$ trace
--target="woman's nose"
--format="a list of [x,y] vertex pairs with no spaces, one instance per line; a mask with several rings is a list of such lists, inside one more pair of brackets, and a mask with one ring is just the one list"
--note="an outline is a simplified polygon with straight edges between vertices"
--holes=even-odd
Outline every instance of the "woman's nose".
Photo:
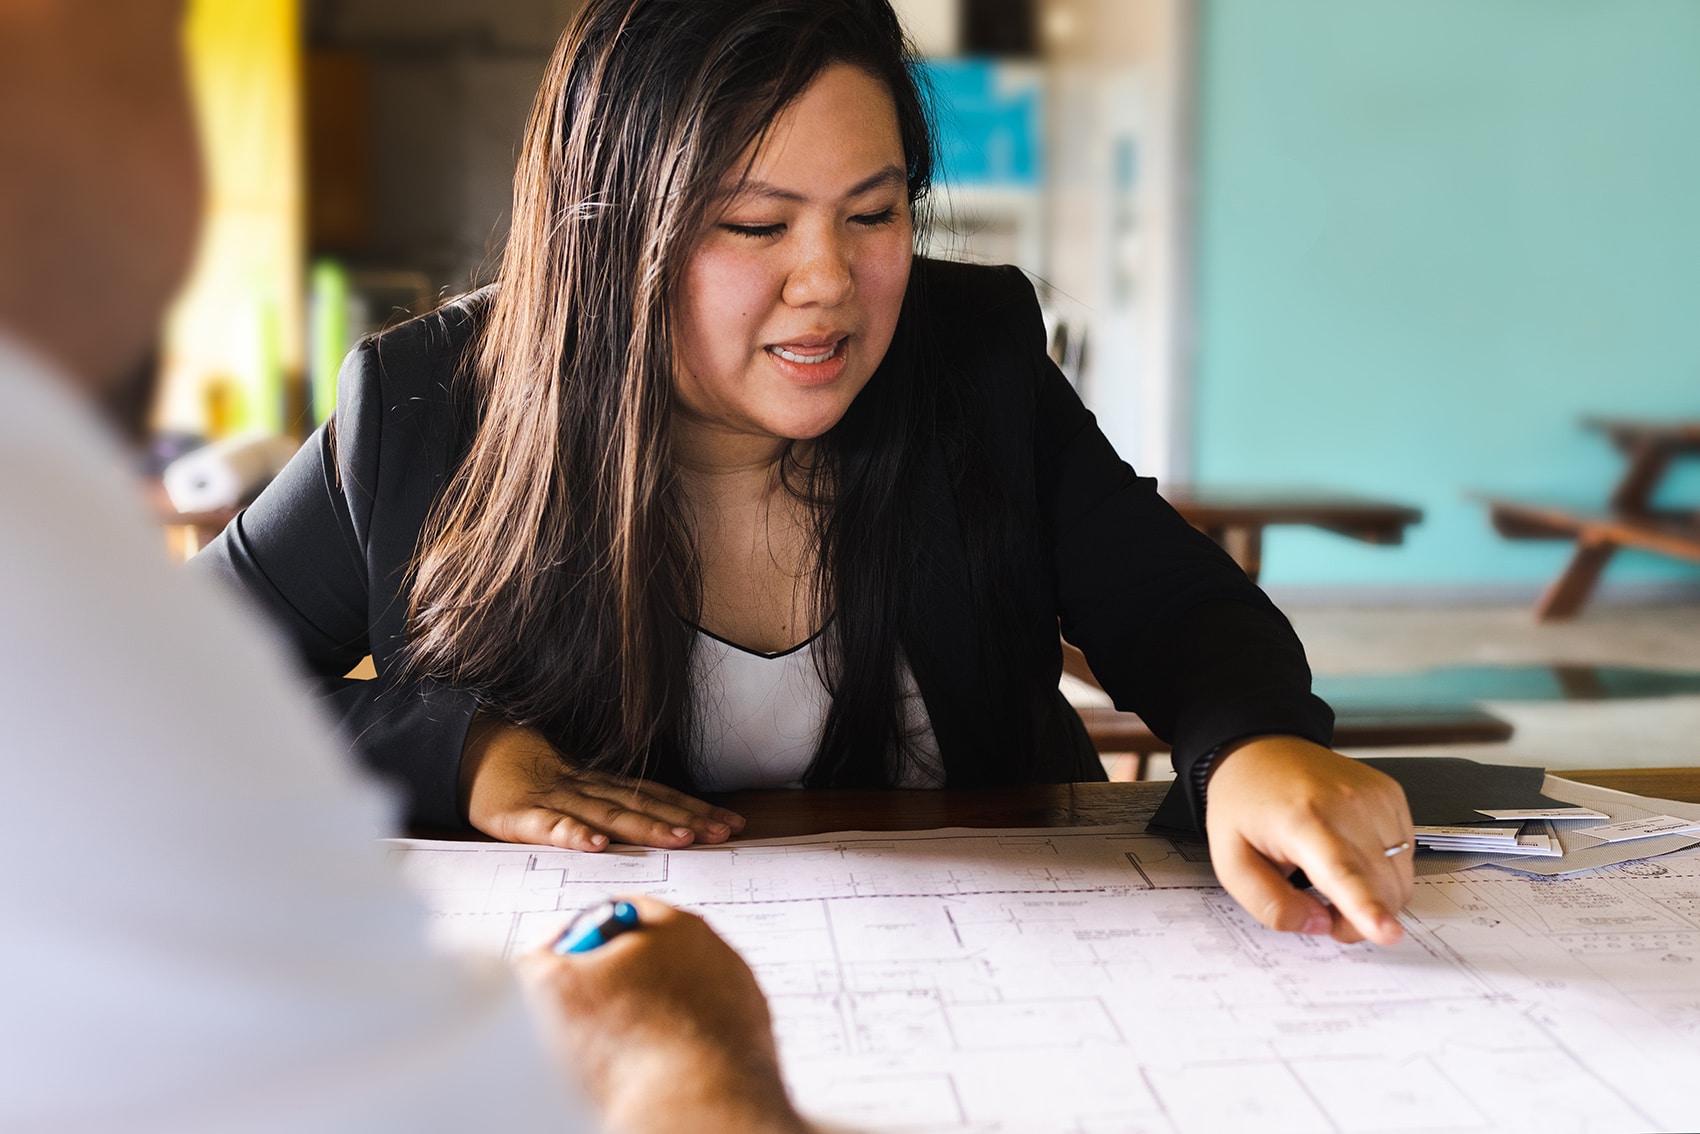
[[783,295],[784,302],[792,306],[835,306],[845,301],[853,293],[854,285],[849,242],[839,238],[822,235],[801,244],[798,257],[787,277]]

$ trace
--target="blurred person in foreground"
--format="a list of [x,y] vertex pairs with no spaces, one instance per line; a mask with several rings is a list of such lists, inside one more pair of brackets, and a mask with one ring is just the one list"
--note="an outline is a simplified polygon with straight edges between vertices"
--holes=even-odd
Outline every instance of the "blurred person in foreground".
[[375,836],[388,822],[384,803],[338,756],[279,658],[223,599],[170,568],[135,498],[115,430],[133,433],[148,402],[143,359],[192,247],[199,187],[179,56],[181,0],[0,0],[0,447],[0,525],[8,535],[0,572],[0,704],[8,729],[0,754],[10,813],[0,829],[0,965],[0,1129],[33,1130],[587,1130],[596,1123],[572,1083],[581,1077],[615,1129],[801,1130],[781,1084],[765,1005],[747,966],[698,919],[641,899],[646,926],[581,959],[525,958],[534,1011],[557,1044],[550,1058],[510,973],[439,957],[424,945],[424,914],[391,874]]

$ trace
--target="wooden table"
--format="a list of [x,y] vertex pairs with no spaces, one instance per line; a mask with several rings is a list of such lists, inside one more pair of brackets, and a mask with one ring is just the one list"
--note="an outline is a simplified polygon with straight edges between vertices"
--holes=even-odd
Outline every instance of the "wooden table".
[[[925,830],[941,828],[1063,827],[1123,824],[1147,816],[1169,788],[1168,782],[1081,783],[967,790],[788,790],[732,792],[707,796],[711,801],[737,812],[747,820],[743,838],[782,838],[852,830]],[[1553,774],[1576,781],[1657,798],[1700,804],[1700,767],[1640,769],[1551,770]],[[460,840],[494,841],[474,832],[414,827],[407,832],[414,837]]]
[[1567,566],[1539,599],[1535,611],[1538,620],[1573,618],[1585,605],[1607,564],[1619,548],[1632,548],[1683,560],[1700,563],[1700,510],[1662,510],[1652,507],[1652,497],[1674,461],[1680,457],[1700,455],[1700,421],[1665,422],[1588,417],[1583,426],[1604,434],[1626,459],[1626,465],[1604,511],[1483,496],[1496,531],[1510,539],[1574,539],[1575,548]]
[[[1151,843],[1103,848],[1126,856],[1128,886],[1116,886],[1103,850],[1075,873],[1054,840],[925,845],[908,854],[877,837],[870,844],[820,847],[795,864],[784,849],[754,853],[753,873],[733,873],[736,854],[699,859],[642,875],[649,885],[569,887],[559,854],[531,863],[536,890],[510,880],[494,897],[492,948],[553,933],[569,911],[611,889],[669,889],[672,900],[700,909],[749,954],[780,1021],[794,1088],[811,1109],[836,1096],[850,1106],[887,1091],[897,1104],[843,1127],[890,1129],[915,1113],[911,1100],[940,1099],[935,1123],[983,1130],[1000,1114],[989,1085],[1008,1083],[1007,1097],[1053,1106],[1088,1075],[1107,1086],[1093,1101],[1104,1121],[1062,1112],[1069,1129],[1361,1130],[1391,1112],[1387,1128],[1521,1129],[1522,1108],[1499,1105],[1498,1089],[1538,1104],[1555,1091],[1580,1119],[1614,1105],[1600,1129],[1694,1129],[1692,1094],[1663,1092],[1659,1119],[1610,1101],[1632,1096],[1650,1037],[1684,1057],[1657,1068],[1691,1071],[1693,978],[1680,964],[1694,953],[1680,918],[1689,869],[1652,879],[1607,870],[1565,881],[1477,875],[1502,894],[1442,883],[1450,898],[1407,923],[1417,944],[1392,955],[1261,933],[1216,890],[1194,851]],[[1086,827],[1137,821],[1162,786],[1130,782],[973,791],[769,791],[719,796],[749,818],[748,838],[965,827]],[[1571,774],[1610,786],[1650,786],[1700,802],[1700,768]],[[479,920],[481,906],[467,902],[515,865],[455,871],[438,909]],[[1220,1109],[1177,1108],[1176,1099],[1248,1083]],[[1628,1016],[1594,1013],[1587,981],[1598,982],[1602,1004],[1658,1018],[1657,1028]],[[1501,909],[1525,915],[1498,935],[1472,934],[1469,922],[1491,930]],[[1393,1091],[1435,1092],[1438,1105],[1414,1110]],[[1039,1060],[1078,1071],[1082,1079],[1032,1073]],[[1300,1074],[1317,1070],[1327,1095],[1312,1095]],[[935,1096],[905,1089],[922,1075],[939,1086]],[[855,1095],[816,1093],[847,1078]],[[1527,940],[1551,935],[1559,939],[1540,952]],[[1048,859],[1010,862],[1021,849]],[[1059,1026],[1015,1030],[1054,1017]],[[1207,1026],[1181,1026],[1191,1012]]]
[[1405,529],[1423,519],[1420,508],[1333,491],[1296,488],[1240,488],[1181,484],[1161,486],[1160,493],[1188,522],[1221,544],[1254,582],[1260,576],[1263,528],[1276,524],[1311,526],[1371,544],[1396,545],[1403,541]]
[[176,562],[186,561],[213,539],[235,518],[240,509],[234,508],[204,512],[184,513],[177,510],[166,493],[162,482],[155,477],[144,481],[143,491],[156,520],[166,532],[169,552]]
[[[1147,814],[1168,784],[1148,783],[1087,783],[972,790],[913,790],[779,791],[726,793],[712,798],[749,820],[743,835],[749,838],[788,837],[844,830],[922,830],[943,827],[1068,827],[1124,823]],[[1700,767],[1663,769],[1553,770],[1553,774],[1611,789],[1700,804]]]

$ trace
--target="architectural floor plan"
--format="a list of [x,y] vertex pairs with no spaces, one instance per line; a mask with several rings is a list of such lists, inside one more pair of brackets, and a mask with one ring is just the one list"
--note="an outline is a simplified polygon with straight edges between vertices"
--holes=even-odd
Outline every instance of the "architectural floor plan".
[[397,842],[395,854],[432,909],[436,932],[450,946],[507,955],[548,942],[575,910],[615,892],[652,894],[701,913],[748,958],[771,1000],[787,1075],[806,1114],[849,1129],[1114,1134],[1220,1131],[1627,1131],[1700,1129],[1700,858],[1690,853],[1554,879],[1488,869],[1420,878],[1400,947],[1347,946],[1263,930],[1217,887],[1200,846],[1147,835],[1139,828],[855,834],[672,852],[619,848],[597,855],[498,844]]

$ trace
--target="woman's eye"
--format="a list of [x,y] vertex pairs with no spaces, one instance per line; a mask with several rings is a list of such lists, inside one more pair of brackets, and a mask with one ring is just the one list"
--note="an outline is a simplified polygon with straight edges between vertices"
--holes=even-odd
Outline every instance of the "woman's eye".
[[853,223],[867,227],[876,227],[890,224],[897,219],[897,211],[893,206],[872,213],[857,215],[850,218]]
[[724,223],[720,226],[727,231],[738,235],[756,239],[767,238],[779,235],[785,229],[783,224],[746,224]]

